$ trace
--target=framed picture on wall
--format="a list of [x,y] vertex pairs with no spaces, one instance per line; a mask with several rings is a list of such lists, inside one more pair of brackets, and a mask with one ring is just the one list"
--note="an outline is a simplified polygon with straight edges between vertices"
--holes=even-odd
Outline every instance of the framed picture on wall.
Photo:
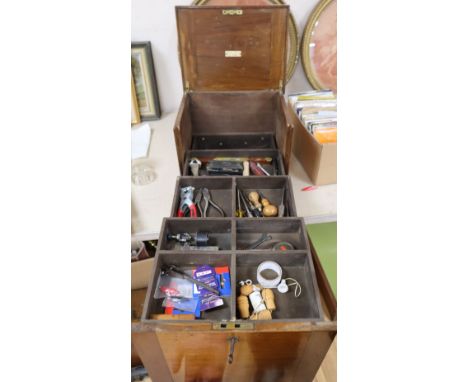
[[138,103],[136,96],[135,85],[134,86],[133,74],[131,77],[131,125],[140,123],[140,117]]
[[161,117],[161,113],[154,66],[150,41],[146,42],[136,42],[132,43],[131,52],[131,67],[140,117],[142,121],[153,120],[159,119]]
[[311,85],[316,89],[330,89],[337,93],[337,0],[321,0],[314,9],[310,16],[304,31],[302,42],[302,61],[306,75]]

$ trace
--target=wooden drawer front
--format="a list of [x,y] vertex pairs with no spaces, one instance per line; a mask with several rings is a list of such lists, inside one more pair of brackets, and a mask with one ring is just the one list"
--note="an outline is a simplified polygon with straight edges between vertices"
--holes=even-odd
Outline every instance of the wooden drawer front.
[[[153,380],[167,382],[191,382],[206,381],[229,382],[311,382],[335,336],[335,332],[323,330],[289,332],[273,331],[269,332],[241,331],[218,332],[213,330],[191,331],[184,330],[176,331],[153,330],[143,333],[133,333],[133,340],[140,355]],[[237,338],[235,344],[231,347],[233,337]],[[232,350],[232,364],[228,361]]]

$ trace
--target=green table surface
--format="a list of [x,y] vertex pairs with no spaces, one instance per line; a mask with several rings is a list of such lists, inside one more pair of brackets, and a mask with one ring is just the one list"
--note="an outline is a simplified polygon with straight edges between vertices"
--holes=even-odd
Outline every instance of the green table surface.
[[314,224],[307,225],[307,229],[322,266],[335,296],[337,298],[337,223],[335,222],[328,223]]

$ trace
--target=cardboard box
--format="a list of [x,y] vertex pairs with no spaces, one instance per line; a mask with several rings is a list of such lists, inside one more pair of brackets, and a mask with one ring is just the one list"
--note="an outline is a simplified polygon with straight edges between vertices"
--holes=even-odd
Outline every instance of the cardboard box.
[[[133,262],[131,264],[131,302],[132,316],[132,321],[139,321],[141,317],[147,291],[147,287],[149,282],[154,263],[154,258],[149,258],[149,259]],[[142,364],[141,360],[136,350],[132,340],[131,349],[131,367],[143,365]]]
[[292,150],[297,159],[301,164],[308,176],[315,185],[335,184],[337,180],[337,143],[328,143],[322,144],[317,141],[313,135],[309,133],[304,125],[290,105],[288,109],[291,120],[294,126],[293,141],[293,146]]

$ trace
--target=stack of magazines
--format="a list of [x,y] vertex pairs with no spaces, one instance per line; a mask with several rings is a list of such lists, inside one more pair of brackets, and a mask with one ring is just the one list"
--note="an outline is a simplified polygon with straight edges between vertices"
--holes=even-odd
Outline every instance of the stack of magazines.
[[326,91],[315,91],[293,94],[289,96],[289,103],[300,119],[306,128],[315,138],[319,143],[336,143],[337,139],[337,104],[336,97],[332,91],[324,90]]

